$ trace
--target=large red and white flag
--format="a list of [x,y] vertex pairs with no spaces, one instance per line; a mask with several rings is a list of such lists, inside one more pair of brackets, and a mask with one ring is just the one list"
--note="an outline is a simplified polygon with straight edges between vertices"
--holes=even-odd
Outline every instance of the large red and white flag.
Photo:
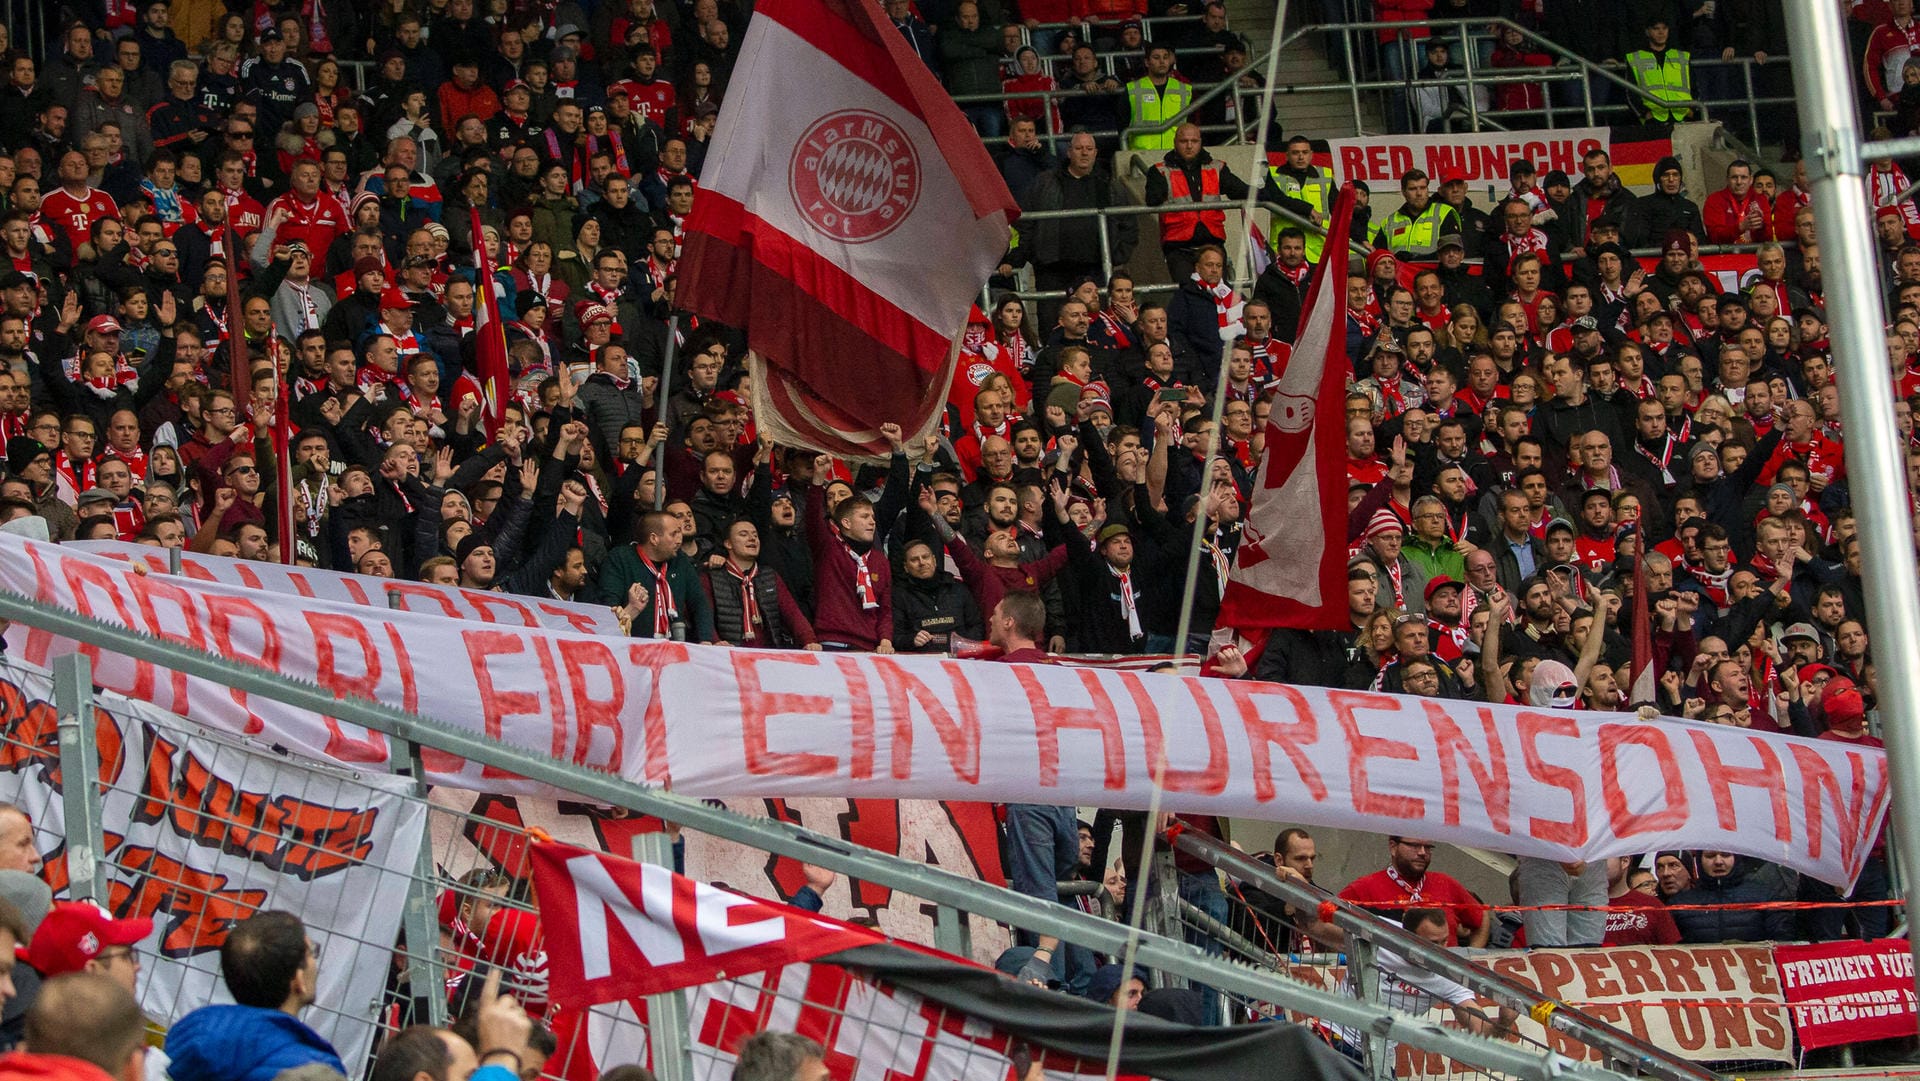
[[738,62],[741,69],[779,73],[732,86],[705,162],[679,265],[678,303],[697,314],[745,329],[754,357],[756,422],[778,442],[846,456],[884,456],[889,448],[878,427],[892,421],[910,435],[929,431],[943,409],[971,304],[1006,251],[1016,206],[977,134],[873,0],[767,0],[756,7]]
[[[1302,305],[1305,313],[1289,362],[1273,384],[1273,402],[1244,531],[1215,626],[1243,631],[1277,627],[1339,629],[1348,626],[1345,586],[1347,509],[1345,475],[1344,397],[1349,368],[1344,342],[1345,259],[1323,259]],[[1330,210],[1326,251],[1347,251],[1354,190],[1346,185]]]
[[475,264],[478,271],[474,306],[475,374],[481,389],[483,423],[489,438],[497,432],[504,418],[504,408],[511,385],[504,322],[500,310],[493,262],[484,237],[482,220],[477,208],[470,208]]
[[544,841],[532,847],[532,876],[544,932],[550,999],[562,1005],[581,1006],[637,998],[727,978],[767,971],[848,949],[886,941],[876,933],[780,904],[753,899],[678,875],[669,868]]

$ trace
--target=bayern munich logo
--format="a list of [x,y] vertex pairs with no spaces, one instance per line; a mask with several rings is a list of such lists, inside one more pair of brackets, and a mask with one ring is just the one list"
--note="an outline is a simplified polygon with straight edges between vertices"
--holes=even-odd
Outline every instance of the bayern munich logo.
[[844,110],[819,119],[800,137],[790,161],[789,184],[796,208],[815,229],[833,240],[854,244],[876,240],[895,230],[911,213],[920,194],[921,170],[915,146],[899,126],[887,117],[866,110]]

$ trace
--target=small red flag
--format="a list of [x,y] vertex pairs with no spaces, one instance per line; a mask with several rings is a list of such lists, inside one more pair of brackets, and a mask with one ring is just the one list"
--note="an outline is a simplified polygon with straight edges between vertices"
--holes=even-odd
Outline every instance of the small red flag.
[[886,940],[874,932],[781,904],[750,898],[673,873],[672,869],[555,843],[533,845],[532,875],[544,937],[550,999],[566,1007],[635,999],[728,978],[743,977]]
[[483,224],[477,208],[470,208],[475,265],[478,270],[474,316],[474,333],[476,337],[476,377],[482,391],[482,419],[489,438],[496,434],[504,418],[504,409],[511,384],[503,320],[496,291],[495,268],[483,234]]
[[[1272,385],[1273,402],[1245,528],[1219,612],[1216,627],[1236,629],[1251,641],[1259,637],[1248,632],[1261,628],[1341,629],[1349,626],[1345,584],[1347,562],[1344,403],[1349,364],[1345,351],[1344,328],[1346,260],[1326,257],[1317,268],[1303,304],[1304,317],[1291,357]],[[1347,251],[1355,189],[1343,186],[1331,210],[1325,248],[1331,254]]]

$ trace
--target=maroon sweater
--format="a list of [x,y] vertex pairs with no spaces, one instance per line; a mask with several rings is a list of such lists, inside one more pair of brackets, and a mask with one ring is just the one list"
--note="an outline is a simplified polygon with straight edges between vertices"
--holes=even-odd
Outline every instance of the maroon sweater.
[[[815,578],[815,602],[814,631],[822,643],[843,644],[862,651],[873,651],[882,640],[891,637],[893,627],[890,564],[878,544],[871,545],[865,553],[849,557],[850,550],[827,520],[824,486],[809,486],[805,516],[806,535],[812,554]],[[878,606],[865,608],[859,594],[854,557],[868,567]]]
[[1043,558],[1008,567],[991,564],[974,552],[964,539],[956,536],[946,544],[947,551],[953,556],[963,581],[983,616],[991,614],[1001,598],[1010,592],[1038,593],[1042,585],[1054,577],[1068,564],[1068,553],[1065,545],[1057,545]]

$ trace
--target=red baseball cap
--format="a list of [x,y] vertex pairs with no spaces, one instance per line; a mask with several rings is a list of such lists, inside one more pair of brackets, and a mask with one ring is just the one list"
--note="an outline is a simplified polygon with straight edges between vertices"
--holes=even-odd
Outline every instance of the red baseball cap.
[[34,932],[25,958],[41,976],[49,977],[83,970],[88,963],[109,947],[134,945],[147,937],[153,930],[153,920],[146,918],[116,919],[96,902],[56,902]]
[[113,334],[122,332],[122,327],[110,316],[102,314],[94,317],[88,323],[85,329],[89,332],[101,334]]

